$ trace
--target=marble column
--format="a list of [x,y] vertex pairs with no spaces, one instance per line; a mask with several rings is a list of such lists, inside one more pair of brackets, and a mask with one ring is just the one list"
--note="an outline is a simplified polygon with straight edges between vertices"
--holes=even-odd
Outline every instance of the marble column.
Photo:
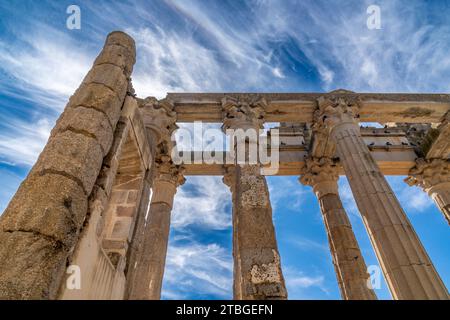
[[150,207],[146,221],[144,235],[144,240],[141,254],[136,267],[136,280],[132,291],[129,297],[130,299],[145,300],[155,300],[160,299],[161,291],[166,258],[169,236],[171,214],[174,198],[178,187],[184,183],[183,168],[172,163],[169,156],[163,155],[156,161],[157,173],[153,181],[152,196]]
[[404,180],[411,186],[416,185],[422,188],[434,201],[443,214],[448,224],[450,224],[450,161],[441,159],[433,159],[431,160],[419,159],[415,168],[411,169],[409,176]]
[[370,277],[367,271],[367,267],[352,229],[349,219],[345,210],[342,205],[338,191],[338,169],[335,162],[329,158],[314,158],[306,160],[306,170],[299,180],[302,184],[311,186],[318,199],[327,233],[331,253],[342,298],[346,300],[373,300],[377,299],[373,290],[370,286]]
[[[250,137],[239,137],[231,146],[236,152],[240,143],[245,144],[247,150],[242,162],[238,160],[237,153],[234,164],[230,166],[224,176],[224,183],[230,187],[233,201],[233,246],[234,268],[234,299],[262,300],[267,299],[287,299],[287,294],[279,256],[272,218],[272,211],[267,184],[265,177],[261,175],[261,169],[258,163],[249,160],[253,157],[249,153],[252,144],[257,144],[257,134],[252,136],[252,131],[259,134],[259,130],[262,126],[265,107],[265,101],[257,99],[249,100],[237,100],[226,97],[223,101],[224,119],[224,130],[230,129],[235,130],[239,129],[248,130]],[[228,134],[234,135],[228,130]]]
[[327,132],[336,145],[336,153],[342,163],[356,202],[368,232],[392,295],[394,299],[448,299],[449,295],[447,290],[431,261],[400,204],[370,153],[361,136],[357,118],[360,104],[356,97],[349,95],[329,95],[318,99],[318,109],[315,113],[315,121],[314,130],[323,130]]

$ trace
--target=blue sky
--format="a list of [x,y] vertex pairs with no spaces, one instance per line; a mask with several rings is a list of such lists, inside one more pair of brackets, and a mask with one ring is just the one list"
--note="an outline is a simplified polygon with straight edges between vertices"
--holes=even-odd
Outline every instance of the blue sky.
[[[133,75],[133,83],[139,97],[152,95],[161,98],[168,92],[196,91],[201,92],[246,91],[271,92],[324,92],[340,88],[361,92],[450,92],[450,1],[263,1],[73,1],[14,1],[0,0],[0,213],[4,210],[9,200],[43,148],[51,129],[69,97],[80,83],[102,46],[106,35],[112,30],[123,30],[133,36],[137,44],[137,62]],[[163,293],[165,299],[183,298],[214,299],[232,297],[231,218],[230,194],[220,177],[188,177],[187,182],[179,191],[175,201]],[[340,299],[318,205],[310,188],[301,186],[295,177],[269,177],[274,219],[283,268],[290,299]],[[400,177],[388,177],[389,181],[399,198],[443,280],[450,288],[450,233],[444,219],[429,198],[420,189],[407,187]],[[346,180],[340,178],[340,192],[365,258],[368,265],[378,265]],[[81,8],[81,30],[66,29],[66,9],[73,3]],[[366,25],[368,6],[374,4],[381,8],[381,30],[369,30]],[[384,281],[376,293],[380,299],[391,299]]]

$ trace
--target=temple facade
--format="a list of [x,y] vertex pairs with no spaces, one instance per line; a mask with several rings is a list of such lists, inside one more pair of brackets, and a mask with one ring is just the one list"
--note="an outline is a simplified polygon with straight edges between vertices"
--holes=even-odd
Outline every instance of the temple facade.
[[[407,184],[420,186],[434,201],[449,224],[450,216],[450,94],[368,94],[339,90],[327,93],[170,93],[163,99],[136,97],[130,77],[137,57],[134,40],[122,31],[108,34],[105,45],[78,89],[72,96],[52,131],[46,146],[0,218],[0,299],[160,299],[173,203],[178,187],[191,175],[221,175],[232,199],[234,277],[233,290],[235,299],[288,299],[276,238],[266,175],[297,175],[300,183],[311,187],[319,202],[338,283],[343,299],[371,300],[378,299],[371,286],[366,264],[339,196],[337,180],[341,174],[346,176],[393,299],[449,299],[449,294],[399,201],[386,180],[385,175],[403,175]],[[277,170],[273,171],[266,162],[250,162],[251,156],[247,150],[243,161],[226,161],[222,163],[202,161],[177,162],[172,156],[175,145],[172,136],[179,122],[222,123],[222,130],[260,130],[266,122],[281,124],[269,131],[267,145],[277,141]],[[241,143],[249,150],[262,144],[259,136],[232,139],[230,150],[214,155],[225,160]],[[68,287],[71,275],[67,270],[76,265],[81,275],[79,289]],[[381,123],[385,128],[364,126],[368,123]],[[197,151],[191,151],[186,155],[194,160]]]

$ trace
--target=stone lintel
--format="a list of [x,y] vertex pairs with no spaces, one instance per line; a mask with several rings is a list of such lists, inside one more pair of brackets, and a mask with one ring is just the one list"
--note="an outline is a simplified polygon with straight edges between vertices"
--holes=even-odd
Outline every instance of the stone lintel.
[[[390,94],[354,93],[342,91],[332,93],[336,96],[349,97],[357,96],[361,102],[360,117],[360,122],[377,122],[381,123],[392,122],[427,123],[440,123],[443,117],[450,109],[450,94]],[[222,123],[222,99],[227,96],[237,99],[254,95],[247,93],[168,93],[167,97],[173,101],[178,122],[191,122],[195,121],[214,122]],[[295,122],[312,123],[317,99],[325,93],[260,93],[259,96],[267,101],[267,107],[264,122]]]

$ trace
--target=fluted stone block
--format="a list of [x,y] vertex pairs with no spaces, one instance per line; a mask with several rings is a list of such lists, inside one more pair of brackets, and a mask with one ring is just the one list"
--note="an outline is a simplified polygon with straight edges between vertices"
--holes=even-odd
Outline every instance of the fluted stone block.
[[375,300],[376,296],[372,288],[368,287],[370,283],[366,265],[350,223],[350,221],[342,205],[338,192],[338,171],[336,163],[333,159],[323,157],[321,158],[311,158],[307,160],[305,173],[300,179],[301,183],[312,186],[315,193],[318,199],[326,229],[331,253],[339,287],[343,299],[350,300]]
[[344,168],[357,204],[360,211],[394,299],[448,299],[449,295],[443,283],[393,192],[371,155],[360,134],[358,124],[344,123],[333,128],[332,136],[337,146],[336,150]]

